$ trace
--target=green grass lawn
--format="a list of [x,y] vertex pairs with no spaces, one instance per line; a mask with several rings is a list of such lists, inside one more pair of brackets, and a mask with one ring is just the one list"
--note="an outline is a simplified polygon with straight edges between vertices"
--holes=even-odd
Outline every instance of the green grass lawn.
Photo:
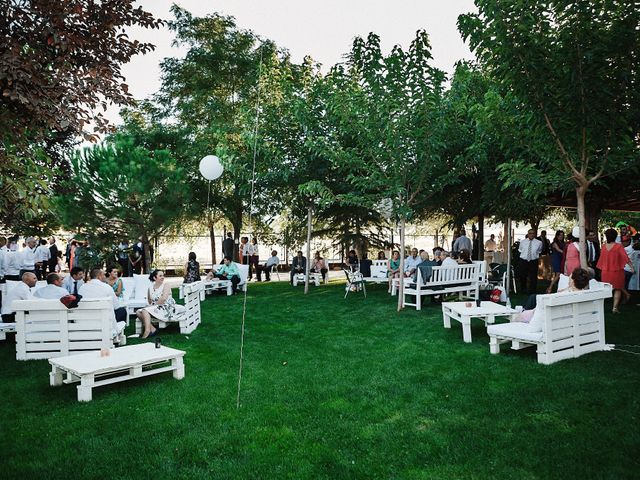
[[[75,386],[49,387],[47,361],[16,362],[14,341],[0,342],[0,395],[3,405],[0,422],[1,478],[92,478],[484,478],[636,478],[640,477],[640,432],[639,427],[640,357],[620,352],[600,352],[548,366],[537,365],[534,349],[490,355],[487,334],[480,320],[473,327],[473,344],[463,344],[461,326],[454,321],[452,330],[443,329],[440,308],[429,304],[420,312],[408,310],[398,314],[384,286],[370,288],[367,300],[357,293],[343,301],[343,284],[313,287],[309,296],[285,283],[251,284],[248,299],[241,409],[236,409],[242,297],[211,296],[202,305],[204,322],[189,336],[181,336],[175,328],[161,334],[164,345],[186,350],[186,378],[180,382],[165,374],[94,389],[92,403],[77,403]],[[640,345],[640,308],[633,304],[616,317],[607,314],[607,342]]]

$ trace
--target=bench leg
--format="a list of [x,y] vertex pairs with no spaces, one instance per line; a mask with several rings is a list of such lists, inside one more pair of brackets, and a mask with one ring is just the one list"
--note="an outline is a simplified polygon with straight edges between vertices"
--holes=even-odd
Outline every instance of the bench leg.
[[500,343],[497,338],[492,336],[491,338],[490,336],[490,353],[493,354],[499,354],[500,352]]
[[6,338],[6,333],[4,331],[0,331],[0,340],[5,340]]
[[143,332],[142,323],[140,319],[136,317],[136,321],[135,330],[136,334],[141,335]]
[[470,343],[472,342],[471,331],[471,327],[470,318],[466,317],[467,318],[463,317],[461,319],[463,334],[463,341],[466,343]]
[[63,371],[58,368],[59,367],[53,366],[52,365],[52,370],[50,373],[50,386],[61,386],[63,383]]
[[88,375],[81,378],[81,385],[77,386],[78,396],[78,401],[83,402],[88,402],[92,400],[92,390],[94,383],[94,375]]
[[450,329],[451,327],[451,319],[448,313],[443,312],[443,320],[444,328]]
[[184,378],[185,374],[185,370],[182,356],[171,360],[171,363],[174,368],[173,373],[173,378],[176,379],[180,380]]

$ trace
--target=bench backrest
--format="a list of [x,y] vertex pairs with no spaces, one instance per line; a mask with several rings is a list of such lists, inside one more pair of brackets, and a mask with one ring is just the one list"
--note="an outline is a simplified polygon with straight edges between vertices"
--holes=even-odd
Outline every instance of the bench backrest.
[[239,271],[240,277],[240,283],[246,283],[248,276],[249,269],[249,265],[244,265],[236,263],[236,265]]
[[431,277],[425,282],[422,276],[421,270],[417,268],[418,272],[417,283],[426,287],[448,285],[450,284],[467,283],[471,284],[480,282],[480,269],[479,265],[473,264],[466,264],[453,267],[444,267],[438,266],[432,267]]
[[384,267],[386,271],[386,269],[388,264],[388,260],[373,260],[372,263],[372,268],[373,266],[378,267]]
[[113,304],[111,300],[82,300],[76,308],[68,309],[58,300],[18,300],[13,302],[13,307],[16,311],[16,356],[17,360],[45,359],[113,347],[112,330],[114,318]]
[[186,308],[184,320],[184,327],[190,331],[194,330],[201,321],[201,296],[204,291],[205,286],[203,281],[198,281],[193,283],[183,284],[185,307]]
[[605,343],[604,318],[604,299],[612,296],[611,286],[607,284],[601,284],[602,288],[595,290],[586,290],[574,293],[541,295],[537,296],[537,304],[536,311],[540,310],[542,321],[543,343],[541,348],[548,358],[557,361],[566,358],[573,358],[594,351],[603,350]]
[[376,278],[386,278],[387,276],[387,268],[386,264],[382,266],[377,266],[375,265],[371,266],[371,277]]

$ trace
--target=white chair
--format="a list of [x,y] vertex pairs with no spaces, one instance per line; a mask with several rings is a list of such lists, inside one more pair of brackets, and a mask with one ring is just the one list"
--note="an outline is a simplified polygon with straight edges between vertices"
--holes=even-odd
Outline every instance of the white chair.
[[271,266],[270,274],[273,275],[274,273],[277,277],[279,282],[280,280],[279,272],[277,266],[275,264]]
[[13,308],[16,312],[16,360],[45,359],[113,347],[114,343],[125,345],[124,322],[115,323],[113,304],[110,299],[83,299],[76,308],[68,309],[58,300],[18,300],[13,302]]
[[537,296],[537,304],[533,317],[529,323],[518,322],[490,325],[487,329],[490,340],[490,353],[495,354],[500,353],[500,344],[510,342],[514,350],[536,345],[537,349],[537,358],[539,363],[548,365],[564,359],[577,357],[588,353],[605,349],[604,309],[604,299],[612,296],[611,285],[598,283],[595,288],[576,292],[542,295]]

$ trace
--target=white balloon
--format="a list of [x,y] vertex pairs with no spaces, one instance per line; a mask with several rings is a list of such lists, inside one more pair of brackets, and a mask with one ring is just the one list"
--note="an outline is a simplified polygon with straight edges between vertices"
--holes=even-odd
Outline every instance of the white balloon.
[[201,174],[205,179],[210,180],[214,180],[218,178],[222,175],[223,171],[223,167],[218,157],[214,155],[207,155],[200,160],[199,166],[199,170]]

